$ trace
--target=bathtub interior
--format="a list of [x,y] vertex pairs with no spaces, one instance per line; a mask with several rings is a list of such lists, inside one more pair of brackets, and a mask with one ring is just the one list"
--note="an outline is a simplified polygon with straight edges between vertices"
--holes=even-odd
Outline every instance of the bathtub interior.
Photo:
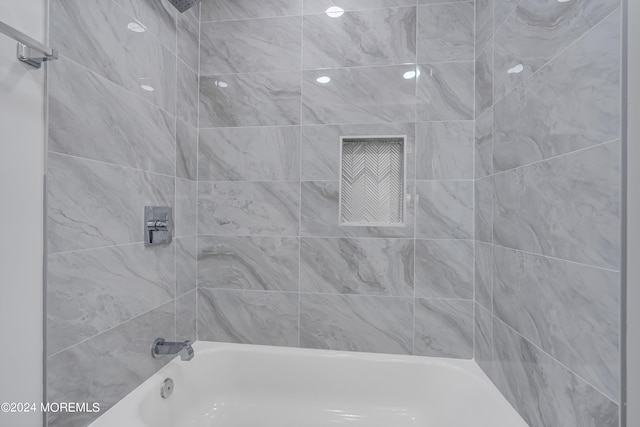
[[[175,359],[93,423],[91,427],[102,427],[127,424],[132,427],[300,427],[326,427],[337,424],[373,427],[404,427],[412,426],[435,427],[527,427],[525,423],[475,363],[469,360],[400,356],[201,342],[194,344],[197,356],[189,363]],[[165,378],[172,378],[175,385],[173,394],[165,400],[160,395],[160,387]]]

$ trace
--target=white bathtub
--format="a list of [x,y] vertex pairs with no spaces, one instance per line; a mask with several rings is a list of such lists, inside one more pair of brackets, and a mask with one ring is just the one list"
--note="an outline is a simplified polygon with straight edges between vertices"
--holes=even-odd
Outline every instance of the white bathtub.
[[[198,342],[194,344],[195,356],[189,363],[175,359],[95,421],[90,427],[323,427],[338,424],[367,427],[527,427],[525,423],[473,361],[451,359],[385,355],[203,342]],[[160,397],[161,384],[167,377],[174,380],[174,393],[167,400]]]

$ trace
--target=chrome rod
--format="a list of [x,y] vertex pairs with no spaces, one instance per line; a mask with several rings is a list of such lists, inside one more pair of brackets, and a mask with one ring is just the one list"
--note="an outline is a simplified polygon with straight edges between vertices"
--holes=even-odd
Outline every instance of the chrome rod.
[[53,56],[54,50],[44,45],[36,40],[14,28],[1,21],[0,22],[0,32],[29,47],[32,49],[37,51],[46,56]]
[[38,41],[1,21],[0,22],[0,32],[12,38],[18,42],[17,51],[17,56],[19,60],[28,64],[36,68],[40,68],[42,62],[58,59],[58,53],[53,49],[44,45]]

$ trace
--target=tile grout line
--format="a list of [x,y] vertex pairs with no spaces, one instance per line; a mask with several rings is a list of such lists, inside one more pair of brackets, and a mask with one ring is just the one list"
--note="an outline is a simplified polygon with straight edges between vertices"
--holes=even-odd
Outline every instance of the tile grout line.
[[[441,1],[436,3],[420,4],[415,4],[382,6],[371,8],[347,9],[343,10],[345,14],[373,12],[375,11],[404,9],[421,7],[426,7],[440,5],[447,5],[465,3],[472,3],[474,0],[458,0],[449,2]],[[208,21],[203,21],[202,24],[208,25],[228,22],[247,21],[262,20],[282,18],[317,16],[325,15],[327,11],[309,12],[304,12],[304,6],[300,13],[295,13],[283,15],[275,15],[252,17],[236,18]]]
[[[111,249],[121,247],[143,244],[145,240],[141,240],[137,241],[101,246],[82,248],[72,250],[68,250],[55,252],[48,252],[47,255],[62,255],[69,254],[86,252],[90,251],[106,249]],[[195,233],[194,235],[186,235],[174,236],[175,239],[181,239],[191,237],[195,237]]]
[[[618,5],[615,9],[589,28],[572,42],[564,48],[559,51],[548,60],[545,62],[536,70],[526,77],[514,87],[509,90],[498,99],[496,101],[494,93],[494,106],[503,101],[504,99],[515,91],[522,88],[535,77],[544,69],[568,50],[577,44],[596,28],[614,14],[619,12],[620,6]],[[494,51],[494,76],[496,71],[495,66],[495,48]]]
[[[209,183],[213,184],[226,183],[246,184],[247,183],[259,184],[263,183],[267,184],[288,183],[297,183],[299,180],[201,180],[200,183]],[[459,182],[472,183],[477,180],[471,179],[407,179],[406,181],[411,183],[418,182]],[[327,180],[320,179],[304,180],[300,181],[306,183],[321,182],[339,182],[340,178]],[[194,181],[178,178],[184,180],[194,182]]]
[[84,248],[72,250],[53,252],[50,251],[47,253],[48,257],[60,255],[65,255],[69,254],[80,253],[97,250],[106,249],[112,249],[122,247],[138,245],[144,244],[144,240],[139,241],[120,244],[116,244],[105,246],[101,246],[88,248]]
[[[178,17],[176,13],[174,17],[176,32],[175,37],[176,59],[175,67],[176,73],[176,78],[175,85],[176,89],[175,106],[175,110],[176,114],[174,124],[174,193],[173,217],[174,223],[174,235],[175,233],[175,225],[177,217],[178,197],[177,165],[178,161],[178,143],[177,139],[178,127],[178,91],[180,78],[178,74]],[[173,236],[172,243],[174,255],[174,337],[174,341],[178,341],[178,306],[177,301],[178,297],[177,274],[177,259],[178,255],[177,246],[177,237]]]
[[478,121],[476,104],[477,92],[476,70],[477,68],[477,19],[478,3],[473,1],[474,13],[473,35],[474,45],[474,56],[473,76],[474,96],[473,105],[474,111],[473,115],[474,119],[473,140],[473,185],[472,200],[473,212],[472,235],[474,240],[473,247],[473,258],[472,265],[473,277],[472,281],[473,285],[473,308],[472,312],[473,317],[472,326],[472,359],[477,363],[476,359],[477,353],[476,327],[477,317],[476,308],[477,298],[475,266],[476,264],[476,223],[475,219],[477,206],[476,205],[475,189],[477,180],[476,177],[476,165],[477,159],[476,152],[477,148],[476,145],[477,119]]
[[491,112],[491,160],[489,173],[491,190],[491,223],[489,240],[491,241],[489,250],[491,254],[490,275],[491,279],[490,288],[490,303],[491,325],[491,346],[490,348],[491,374],[494,374],[495,343],[494,332],[495,328],[494,313],[494,291],[495,269],[495,257],[493,244],[494,234],[494,198],[495,193],[494,180],[495,169],[494,162],[495,120],[494,109],[496,102],[494,94],[495,90],[495,74],[496,38],[497,32],[495,18],[495,5],[497,0],[493,0],[492,5],[492,36],[489,42],[492,50],[491,63],[491,93],[492,105],[486,110]]
[[63,153],[58,152],[49,150],[48,154],[53,154],[58,156],[62,156],[68,158],[84,161],[98,163],[104,165],[143,173],[144,174],[150,174],[152,175],[175,179],[176,177],[174,175],[161,173],[147,170],[139,169],[134,167],[121,165],[119,164],[106,162],[89,158]]
[[628,57],[633,56],[628,52],[630,44],[628,38],[629,32],[627,19],[629,6],[627,0],[621,0],[619,4],[620,12],[619,26],[620,30],[620,46],[619,76],[620,81],[619,94],[623,104],[620,114],[620,150],[618,158],[620,174],[619,181],[620,187],[618,192],[620,213],[617,224],[620,228],[620,254],[619,269],[621,270],[618,283],[618,293],[620,300],[618,307],[620,311],[618,318],[618,366],[617,373],[619,380],[618,391],[620,395],[618,414],[621,427],[628,425],[628,394],[630,380],[628,378],[628,356],[629,352],[628,337],[630,328],[627,321],[628,317],[628,236],[628,213],[626,209],[628,202],[628,166],[627,162],[628,146],[628,113],[629,107],[624,105],[630,98],[626,92],[628,88]]
[[93,70],[86,65],[62,53],[60,53],[58,58],[71,63],[101,80],[102,80],[109,85],[112,85],[116,87],[120,90],[135,98],[143,101],[153,107],[167,114],[173,116],[177,113],[169,111],[165,108],[157,103],[155,103],[124,86]]
[[495,14],[495,1],[500,1],[498,0],[494,0],[493,7],[493,26],[492,26],[494,37],[504,25],[511,16],[515,14],[516,11],[520,5],[522,1],[523,0],[518,0],[517,4],[515,5],[511,11],[502,21],[498,26],[496,29]]
[[583,152],[591,149],[600,148],[605,145],[615,143],[620,141],[620,138],[615,138],[610,140],[609,140],[585,147],[572,151],[565,153],[560,154],[544,159],[538,160],[534,162],[519,166],[513,168],[498,172],[494,172],[492,175],[481,178],[481,179],[490,178],[500,175],[516,171],[560,158]]
[[200,128],[204,131],[219,131],[256,128],[295,128],[300,127],[304,128],[321,127],[387,127],[391,128],[397,126],[407,126],[416,123],[465,123],[470,124],[474,122],[474,119],[458,119],[454,120],[430,120],[404,121],[378,122],[335,122],[319,123],[297,124],[254,125],[229,126]]
[[557,359],[535,343],[530,340],[512,327],[497,316],[494,315],[493,318],[501,323],[506,327],[514,334],[518,336],[519,338],[525,340],[529,344],[545,355],[560,366],[600,394],[608,400],[617,405],[620,406],[620,403],[615,399],[604,392],[594,385],[589,381],[582,376],[578,374],[573,370]]
[[[418,55],[420,42],[419,35],[419,0],[415,0],[416,13],[415,26],[415,71],[416,73],[414,81],[414,102],[413,106],[414,112],[414,121],[413,125],[414,135],[414,145],[413,150],[414,166],[413,177],[417,179],[418,173],[418,83],[419,77]],[[413,310],[412,317],[412,355],[416,355],[416,288],[418,284],[416,277],[416,265],[419,260],[417,256],[417,247],[416,243],[418,207],[417,204],[417,184],[414,184],[413,204],[414,204],[413,213],[413,231],[412,235],[413,245],[413,255],[414,259],[413,266],[413,279],[412,306]]]
[[[352,66],[326,67],[318,68],[302,68],[302,74],[306,74],[327,71],[340,71],[344,70],[348,71],[357,70],[403,68],[412,67],[446,64],[472,64],[476,61],[473,59],[465,60],[430,61],[421,62],[405,63],[396,62],[387,64],[375,64]],[[300,72],[297,68],[290,68],[292,69],[278,70],[244,71],[238,72],[210,72],[203,76],[210,79],[221,77],[244,75],[277,74],[291,74]],[[282,126],[296,126],[283,124]],[[460,122],[465,120],[456,120]]]
[[167,299],[166,301],[150,309],[145,311],[117,324],[106,329],[89,337],[85,338],[78,342],[74,344],[47,356],[47,359],[53,358],[53,357],[87,342],[104,334],[139,318],[161,308],[162,307],[171,303],[174,302],[174,299]]
[[[299,292],[295,289],[287,290],[265,289],[228,288],[203,286],[201,289],[205,289],[212,292],[246,293],[285,294],[293,295],[297,294],[308,295],[320,295],[332,297],[351,298],[396,299],[410,300],[413,299],[412,294],[404,295],[365,294],[361,294],[334,292],[327,292],[307,291]],[[421,297],[417,296],[415,300],[444,301],[456,301],[473,302],[473,300],[469,298],[454,298],[432,297]]]
[[198,89],[197,97],[198,107],[197,111],[196,146],[196,171],[195,175],[196,183],[196,222],[195,226],[196,238],[196,247],[195,251],[196,261],[196,269],[195,273],[196,281],[195,286],[196,297],[194,318],[195,324],[195,339],[199,341],[199,302],[200,298],[199,291],[199,250],[200,238],[198,234],[199,224],[199,212],[200,184],[199,177],[200,155],[200,106],[201,62],[202,14],[202,3],[198,3],[198,64],[197,83]]
[[555,261],[560,262],[571,264],[583,267],[609,272],[616,273],[620,273],[620,271],[599,266],[579,262],[561,258],[559,258],[539,253],[532,252],[516,248],[506,246],[496,243],[490,243],[482,241],[479,241],[480,243],[496,248],[514,251],[533,256]]
[[475,121],[472,119],[461,119],[459,120],[419,120],[416,122],[406,120],[402,121],[370,122],[337,122],[315,123],[293,124],[257,125],[221,126],[211,127],[212,126],[201,128],[201,130],[209,132],[231,130],[236,130],[256,128],[263,128],[267,129],[272,128],[296,128],[299,126],[303,128],[322,127],[387,127],[391,128],[395,126],[407,126],[416,123],[423,124],[434,123],[464,123],[471,124]]
[[[494,112],[495,100],[494,96],[495,78],[495,37],[496,33],[495,22],[495,4],[497,0],[492,0],[492,36],[489,42],[492,50],[491,61],[491,95],[492,105],[486,110],[491,112],[491,159],[489,176],[491,177],[491,231],[490,240],[493,245],[494,227],[494,188],[493,184],[494,166],[494,151],[495,129],[495,119]],[[494,349],[495,340],[494,337],[494,319],[493,321],[494,311],[493,303],[494,297],[494,266],[495,260],[493,247],[490,248],[491,256],[490,272],[491,281],[490,302],[491,306],[490,310],[491,320],[490,329],[491,327],[490,336],[491,340],[490,345],[490,373],[494,377],[494,356],[495,358]]]
[[[246,234],[202,234],[198,237],[216,238],[220,239],[231,238],[238,238],[249,239],[253,238],[258,239],[274,239],[278,238],[289,239],[295,239],[300,238],[304,240],[319,240],[323,239],[330,240],[385,240],[390,241],[411,240],[431,242],[468,242],[472,243],[476,240],[469,238],[464,239],[446,238],[416,238],[408,236],[402,237],[373,237],[367,236],[363,237],[353,236],[335,236],[313,235],[303,235],[299,236],[295,235],[268,235]],[[182,236],[179,238],[192,237],[194,236]]]
[[[298,300],[298,347],[302,347],[301,338],[301,314],[302,286],[301,277],[302,263],[301,253],[302,249],[302,163],[302,148],[303,140],[302,136],[303,106],[303,86],[302,82],[304,55],[304,16],[300,16],[300,23],[301,28],[300,35],[301,39],[300,48],[300,70],[299,74],[300,84],[300,105],[298,130],[299,140],[298,157],[299,177],[298,214]],[[304,7],[304,0],[302,0],[302,7]]]

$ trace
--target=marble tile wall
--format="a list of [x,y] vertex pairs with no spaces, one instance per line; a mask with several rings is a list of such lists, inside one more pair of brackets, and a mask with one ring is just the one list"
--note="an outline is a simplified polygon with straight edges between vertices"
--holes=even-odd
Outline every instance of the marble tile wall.
[[475,359],[530,426],[545,427],[564,425],[613,427],[619,424],[620,384],[620,188],[621,24],[619,0],[556,2],[536,0],[476,0],[475,97],[475,320]]
[[[201,19],[197,224],[198,338],[212,340],[328,349],[473,358],[474,262],[474,6],[473,1],[429,2],[413,0],[234,0],[203,0]],[[407,206],[404,227],[342,227],[338,221],[340,135],[406,135]],[[331,6],[341,7],[345,13],[333,18],[324,12]]]
[[[148,348],[156,337],[196,340],[197,256],[196,237],[199,47],[199,6],[181,15],[165,0],[51,0],[51,41],[62,57],[49,65],[48,241],[47,302],[47,385],[49,402],[97,401],[103,412],[135,388],[170,359],[151,359]],[[143,243],[143,208],[146,204],[174,206],[175,234],[171,245],[146,248]],[[60,413],[49,415],[49,426],[81,427],[90,423],[97,414]]]
[[[145,349],[157,336],[329,349],[474,358],[531,426],[616,426],[619,418],[620,102],[620,0],[557,2],[538,0],[427,1],[423,0],[204,0],[199,7],[181,15],[164,0],[51,0],[51,36],[62,57],[50,66],[48,197],[48,401],[100,401],[103,409],[109,408],[167,361],[150,359]],[[338,221],[339,139],[341,135],[407,135],[407,206],[404,227],[340,227]],[[147,249],[142,245],[141,214],[145,204],[167,204],[175,207],[175,240],[170,246]],[[94,415],[51,414],[50,426],[86,426]],[[340,6],[345,13],[333,18],[324,12],[330,6]]]

